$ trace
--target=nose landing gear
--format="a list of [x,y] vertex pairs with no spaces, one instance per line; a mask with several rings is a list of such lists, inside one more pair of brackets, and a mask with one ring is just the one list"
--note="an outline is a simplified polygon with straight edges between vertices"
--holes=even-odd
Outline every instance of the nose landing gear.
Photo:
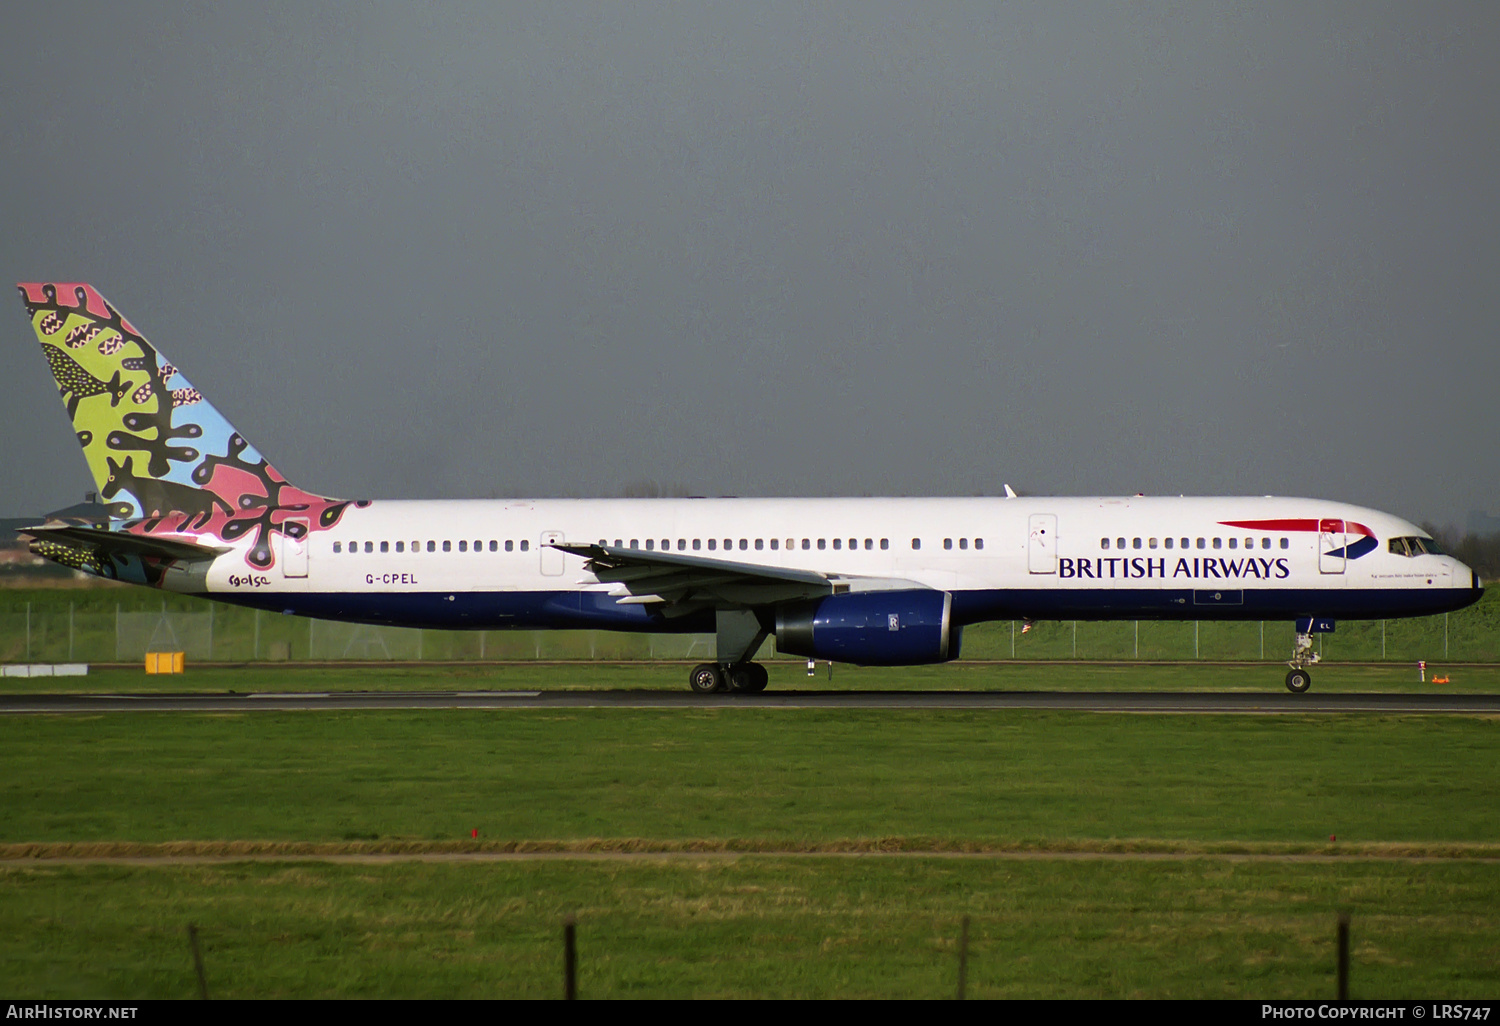
[[1311,677],[1306,667],[1320,661],[1321,656],[1313,651],[1312,632],[1299,630],[1296,636],[1293,656],[1288,664],[1291,668],[1285,679],[1287,689],[1295,693],[1304,693],[1310,688]]

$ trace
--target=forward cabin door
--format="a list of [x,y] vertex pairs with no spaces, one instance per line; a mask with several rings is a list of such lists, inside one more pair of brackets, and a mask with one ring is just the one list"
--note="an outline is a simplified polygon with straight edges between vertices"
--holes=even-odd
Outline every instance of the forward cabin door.
[[282,524],[281,545],[281,562],[284,578],[306,578],[308,574],[308,554],[309,522],[306,518],[289,518]]
[[1053,514],[1032,514],[1029,518],[1028,567],[1030,574],[1052,574],[1057,572],[1057,552],[1056,548],[1057,528],[1057,516]]
[[1346,568],[1347,558],[1347,536],[1345,522],[1341,519],[1324,518],[1319,521],[1318,543],[1319,551],[1319,569],[1322,574],[1343,574]]
[[561,543],[566,539],[563,532],[550,531],[541,533],[540,539],[539,552],[541,574],[548,576],[561,576],[564,571],[565,553],[551,546],[555,543]]

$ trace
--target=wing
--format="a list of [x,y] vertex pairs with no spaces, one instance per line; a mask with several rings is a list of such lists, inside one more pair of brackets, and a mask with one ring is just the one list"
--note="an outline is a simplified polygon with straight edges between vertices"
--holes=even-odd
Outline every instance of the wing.
[[706,607],[756,607],[853,591],[922,589],[924,585],[902,580],[829,574],[817,571],[756,564],[677,553],[588,544],[552,543],[552,547],[586,559],[585,568],[607,585],[620,604],[663,604],[666,615],[681,615]]

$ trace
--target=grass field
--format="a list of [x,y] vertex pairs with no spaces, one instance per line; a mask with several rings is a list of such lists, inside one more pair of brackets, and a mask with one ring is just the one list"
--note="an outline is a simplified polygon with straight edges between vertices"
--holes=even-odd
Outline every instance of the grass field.
[[[183,929],[199,925],[215,996],[547,996],[559,993],[561,916],[577,912],[585,996],[950,996],[959,918],[973,916],[970,992],[984,996],[1331,997],[1334,916],[1354,913],[1354,996],[1493,997],[1500,980],[1500,843],[1495,792],[1500,720],[1476,717],[1240,717],[708,709],[684,713],[618,710],[323,714],[50,716],[0,719],[0,991],[28,995],[192,996],[195,987]],[[564,861],[330,864],[326,862],[69,865],[19,856],[28,843],[156,845],[189,852],[248,838],[270,851],[313,843],[350,851],[560,849],[580,853]],[[697,848],[746,853],[587,861],[585,854]],[[834,851],[884,849],[905,854],[837,856]],[[965,850],[992,853],[983,859],[934,855]]]

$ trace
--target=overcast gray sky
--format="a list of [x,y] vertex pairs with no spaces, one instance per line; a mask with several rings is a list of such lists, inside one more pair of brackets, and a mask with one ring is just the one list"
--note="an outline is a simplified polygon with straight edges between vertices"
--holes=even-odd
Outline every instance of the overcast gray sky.
[[[1476,507],[1500,513],[1500,254],[1500,4],[1360,3],[1341,4],[535,3],[462,5],[33,4],[9,10],[0,43],[2,267],[9,280],[88,280],[108,296],[281,471],[302,487],[344,497],[610,496],[641,479],[680,484],[694,494],[783,495],[1041,493],[1313,494],[1457,525]],[[18,300],[11,299],[12,370],[0,384],[5,480],[0,515],[27,515],[73,502],[93,486]]]

